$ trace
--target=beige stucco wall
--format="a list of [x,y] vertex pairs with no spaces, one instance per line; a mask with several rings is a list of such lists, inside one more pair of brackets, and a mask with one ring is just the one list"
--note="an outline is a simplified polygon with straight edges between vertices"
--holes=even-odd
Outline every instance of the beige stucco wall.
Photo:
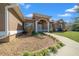
[[[13,37],[10,39],[15,39],[16,35],[13,36],[13,34],[21,33],[23,30],[22,22],[20,20],[22,19],[18,18],[20,16],[15,16],[16,14],[19,15],[16,13],[8,10],[8,31],[9,29],[8,34],[12,36],[7,37],[9,38],[7,39],[5,35],[6,35],[5,28],[6,30],[5,25],[6,27],[5,23],[6,19],[5,18],[5,8],[8,4],[9,5],[11,4],[4,3],[0,3],[0,37],[1,35],[0,40],[1,38],[0,42],[3,42],[7,40],[7,41],[11,38],[9,37]],[[4,38],[4,39],[3,40],[3,38]]]
[[9,24],[8,22],[9,27],[9,31],[12,31],[23,30],[22,22],[21,22],[17,16],[15,16],[15,14],[13,12],[9,11]]
[[4,4],[0,3],[0,31],[4,31],[5,29],[5,8],[6,4]]

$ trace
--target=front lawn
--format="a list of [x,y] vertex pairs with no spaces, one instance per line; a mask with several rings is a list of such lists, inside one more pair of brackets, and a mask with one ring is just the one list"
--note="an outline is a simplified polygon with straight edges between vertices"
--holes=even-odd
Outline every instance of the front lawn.
[[61,35],[69,38],[78,42],[79,42],[79,32],[56,32],[55,34]]

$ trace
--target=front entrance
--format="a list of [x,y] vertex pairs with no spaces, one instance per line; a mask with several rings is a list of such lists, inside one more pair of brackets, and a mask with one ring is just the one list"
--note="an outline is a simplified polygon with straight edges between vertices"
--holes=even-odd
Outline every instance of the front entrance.
[[37,28],[38,32],[47,32],[48,30],[48,26],[46,21],[45,20],[41,20],[36,24],[38,24]]
[[40,23],[38,26],[38,31],[41,32],[42,32],[42,25]]

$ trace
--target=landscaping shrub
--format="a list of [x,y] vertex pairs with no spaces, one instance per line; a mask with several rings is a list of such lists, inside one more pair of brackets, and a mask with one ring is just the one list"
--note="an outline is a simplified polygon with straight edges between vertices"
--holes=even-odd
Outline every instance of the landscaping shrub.
[[32,53],[30,52],[26,52],[22,55],[25,56],[32,56]]
[[44,55],[40,52],[37,52],[33,53],[33,56],[42,56]]
[[39,32],[39,34],[41,34],[46,35],[42,32]]
[[39,35],[37,34],[46,35],[42,32],[37,32],[33,31],[32,34],[33,35]]
[[61,48],[60,44],[56,44],[56,46],[58,49]]
[[56,41],[58,40],[54,37],[50,35],[48,35],[49,37]]
[[47,49],[46,49],[42,50],[43,57],[44,56],[45,56],[49,54],[49,50]]
[[38,35],[38,32],[37,34],[34,30],[32,33],[32,35]]
[[37,56],[45,56],[49,54],[49,53],[48,49],[44,49],[44,50],[37,52],[36,52],[32,55]]
[[64,44],[60,42],[58,43],[60,46],[64,46]]
[[55,53],[57,52],[57,50],[56,46],[53,46],[48,48],[51,50],[49,51]]
[[53,32],[51,28],[49,31],[49,33],[52,33]]
[[22,55],[25,56],[45,56],[49,54],[49,50],[47,49],[43,49],[43,50],[35,52],[26,52]]

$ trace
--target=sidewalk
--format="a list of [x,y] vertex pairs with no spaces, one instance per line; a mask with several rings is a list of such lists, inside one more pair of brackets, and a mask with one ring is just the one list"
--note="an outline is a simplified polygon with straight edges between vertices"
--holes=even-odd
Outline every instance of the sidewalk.
[[[61,36],[51,33],[46,33],[44,34],[50,35],[56,38],[61,41],[61,42],[65,44],[66,45],[58,50],[58,52],[54,55],[59,56],[79,56],[79,43],[77,43],[77,42],[65,37]],[[50,53],[51,56],[53,56],[53,53]]]

